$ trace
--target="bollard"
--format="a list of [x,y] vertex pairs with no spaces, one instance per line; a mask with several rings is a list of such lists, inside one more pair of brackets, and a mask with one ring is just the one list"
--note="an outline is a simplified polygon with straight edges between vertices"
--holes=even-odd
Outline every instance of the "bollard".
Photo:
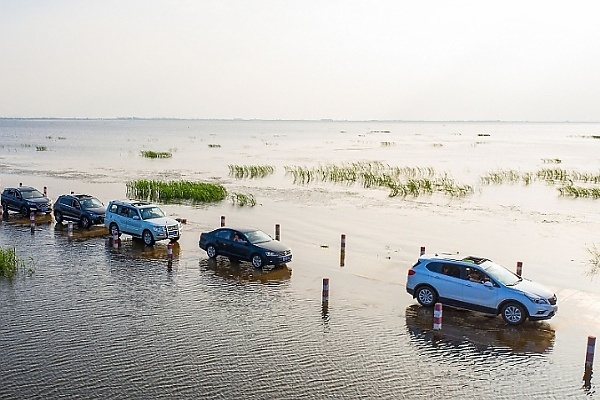
[[280,226],[281,225],[277,224],[275,226],[275,240],[279,241],[280,239]]
[[441,330],[442,328],[442,303],[436,303],[434,307],[433,330]]
[[585,367],[591,369],[593,365],[593,363],[595,348],[596,337],[594,336],[588,336],[587,345],[587,350],[586,354]]
[[73,236],[73,223],[72,221],[68,221],[68,236],[71,237]]
[[420,256],[424,255],[425,253],[425,246],[421,246],[420,249]]
[[222,227],[226,226],[225,225],[225,216],[221,216],[220,225]]
[[172,243],[168,243],[167,246],[167,259],[170,263],[173,259],[173,245]]
[[522,267],[523,263],[520,261],[518,261],[517,264],[516,271],[516,273],[520,278],[522,274]]
[[43,194],[46,198],[47,196],[47,188],[45,185],[43,188]]
[[35,213],[34,211],[30,211],[30,224],[33,226],[35,226]]
[[118,231],[115,229],[114,231],[113,229],[112,235],[113,247],[117,248],[118,246],[119,248],[120,240],[118,235]]
[[20,182],[19,185],[19,187],[22,187],[23,184]]
[[340,265],[342,268],[345,264],[345,254],[346,240],[346,236],[345,234],[341,234],[341,241],[340,260]]
[[323,278],[322,300],[323,303],[328,303],[329,295],[329,278]]

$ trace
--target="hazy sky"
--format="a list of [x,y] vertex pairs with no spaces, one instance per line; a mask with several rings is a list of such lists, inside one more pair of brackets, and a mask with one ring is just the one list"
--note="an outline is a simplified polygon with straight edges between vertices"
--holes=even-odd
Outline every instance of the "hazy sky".
[[197,0],[193,1],[128,0],[0,0],[0,117],[119,117],[123,116],[191,118],[331,119],[600,121],[600,3],[593,1],[474,0],[464,1],[376,1]]

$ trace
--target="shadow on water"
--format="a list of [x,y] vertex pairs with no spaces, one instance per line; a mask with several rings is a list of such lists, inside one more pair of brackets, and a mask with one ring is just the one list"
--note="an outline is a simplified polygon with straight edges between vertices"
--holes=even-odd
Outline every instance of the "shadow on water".
[[[21,226],[31,226],[31,221],[29,217],[26,217],[19,213],[11,213],[3,212],[2,215],[2,222],[10,225]],[[35,214],[35,225],[46,225],[53,224],[54,220],[51,214]]]
[[291,278],[292,270],[285,265],[276,268],[268,269],[255,269],[249,264],[232,261],[223,257],[219,257],[216,259],[201,259],[199,263],[201,270],[209,271],[222,278],[242,282],[273,283],[288,281]]
[[[167,243],[158,242],[151,246],[146,246],[141,239],[131,238],[120,238],[116,244],[111,236],[107,236],[105,241],[106,247],[110,254],[117,255],[131,259],[140,259],[166,261],[168,256],[168,250]],[[176,260],[179,256],[181,249],[179,242],[174,242],[171,249],[172,253],[172,259]],[[109,234],[107,230],[105,234]]]
[[552,351],[555,339],[555,331],[546,322],[528,322],[516,327],[507,325],[500,317],[492,317],[470,311],[447,308],[443,309],[442,327],[441,331],[433,331],[433,309],[414,304],[406,308],[406,326],[414,342],[427,343],[436,346],[443,343],[458,347],[462,347],[465,343],[469,343],[481,352],[493,350],[498,351],[508,351],[517,354],[543,354]]
[[102,225],[96,225],[92,226],[88,229],[78,227],[76,224],[73,224],[73,229],[72,234],[73,235],[69,236],[69,229],[67,224],[62,224],[56,223],[54,227],[55,231],[55,234],[66,237],[72,240],[81,241],[93,238],[104,237],[108,235],[108,229]]

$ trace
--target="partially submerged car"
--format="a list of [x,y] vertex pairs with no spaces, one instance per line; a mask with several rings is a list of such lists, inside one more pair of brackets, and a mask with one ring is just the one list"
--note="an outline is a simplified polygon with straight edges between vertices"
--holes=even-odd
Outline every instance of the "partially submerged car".
[[542,285],[521,277],[489,259],[471,256],[463,258],[435,254],[421,256],[413,267],[408,270],[406,289],[422,306],[431,307],[437,302],[453,307],[466,309],[494,315],[500,314],[506,323],[513,325],[519,325],[527,319],[534,321],[551,319],[558,311],[556,294]]
[[179,240],[180,236],[180,225],[178,221],[165,215],[165,213],[157,205],[143,201],[133,200],[111,200],[108,205],[105,216],[104,223],[111,233],[125,233],[137,238],[141,238],[147,246],[152,246],[156,241],[168,239],[172,242]]
[[18,187],[8,187],[4,189],[1,195],[0,202],[2,206],[3,213],[7,214],[9,210],[19,212],[25,216],[29,216],[31,212],[38,213],[43,213],[50,214],[52,211],[52,201],[36,188],[28,186],[20,186]]
[[290,248],[282,243],[273,239],[271,236],[260,230],[252,228],[240,228],[222,227],[211,231],[201,233],[199,240],[199,247],[207,252],[208,258],[214,258],[218,255],[229,257],[231,259],[251,262],[255,268],[261,268],[266,265],[270,265],[279,266],[292,261],[292,253]]
[[77,222],[82,227],[87,229],[96,224],[103,224],[106,211],[104,204],[98,198],[85,194],[67,194],[60,195],[54,204],[53,211],[56,222],[60,224],[64,220]]

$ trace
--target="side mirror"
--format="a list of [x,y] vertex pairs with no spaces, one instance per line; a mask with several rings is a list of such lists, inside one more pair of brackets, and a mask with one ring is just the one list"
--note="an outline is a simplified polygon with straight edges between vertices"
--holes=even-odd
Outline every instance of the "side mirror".
[[135,215],[131,218],[134,220],[140,220],[140,217],[137,215]]
[[486,287],[492,288],[494,286],[492,282],[488,280],[488,281],[483,282],[483,285]]

